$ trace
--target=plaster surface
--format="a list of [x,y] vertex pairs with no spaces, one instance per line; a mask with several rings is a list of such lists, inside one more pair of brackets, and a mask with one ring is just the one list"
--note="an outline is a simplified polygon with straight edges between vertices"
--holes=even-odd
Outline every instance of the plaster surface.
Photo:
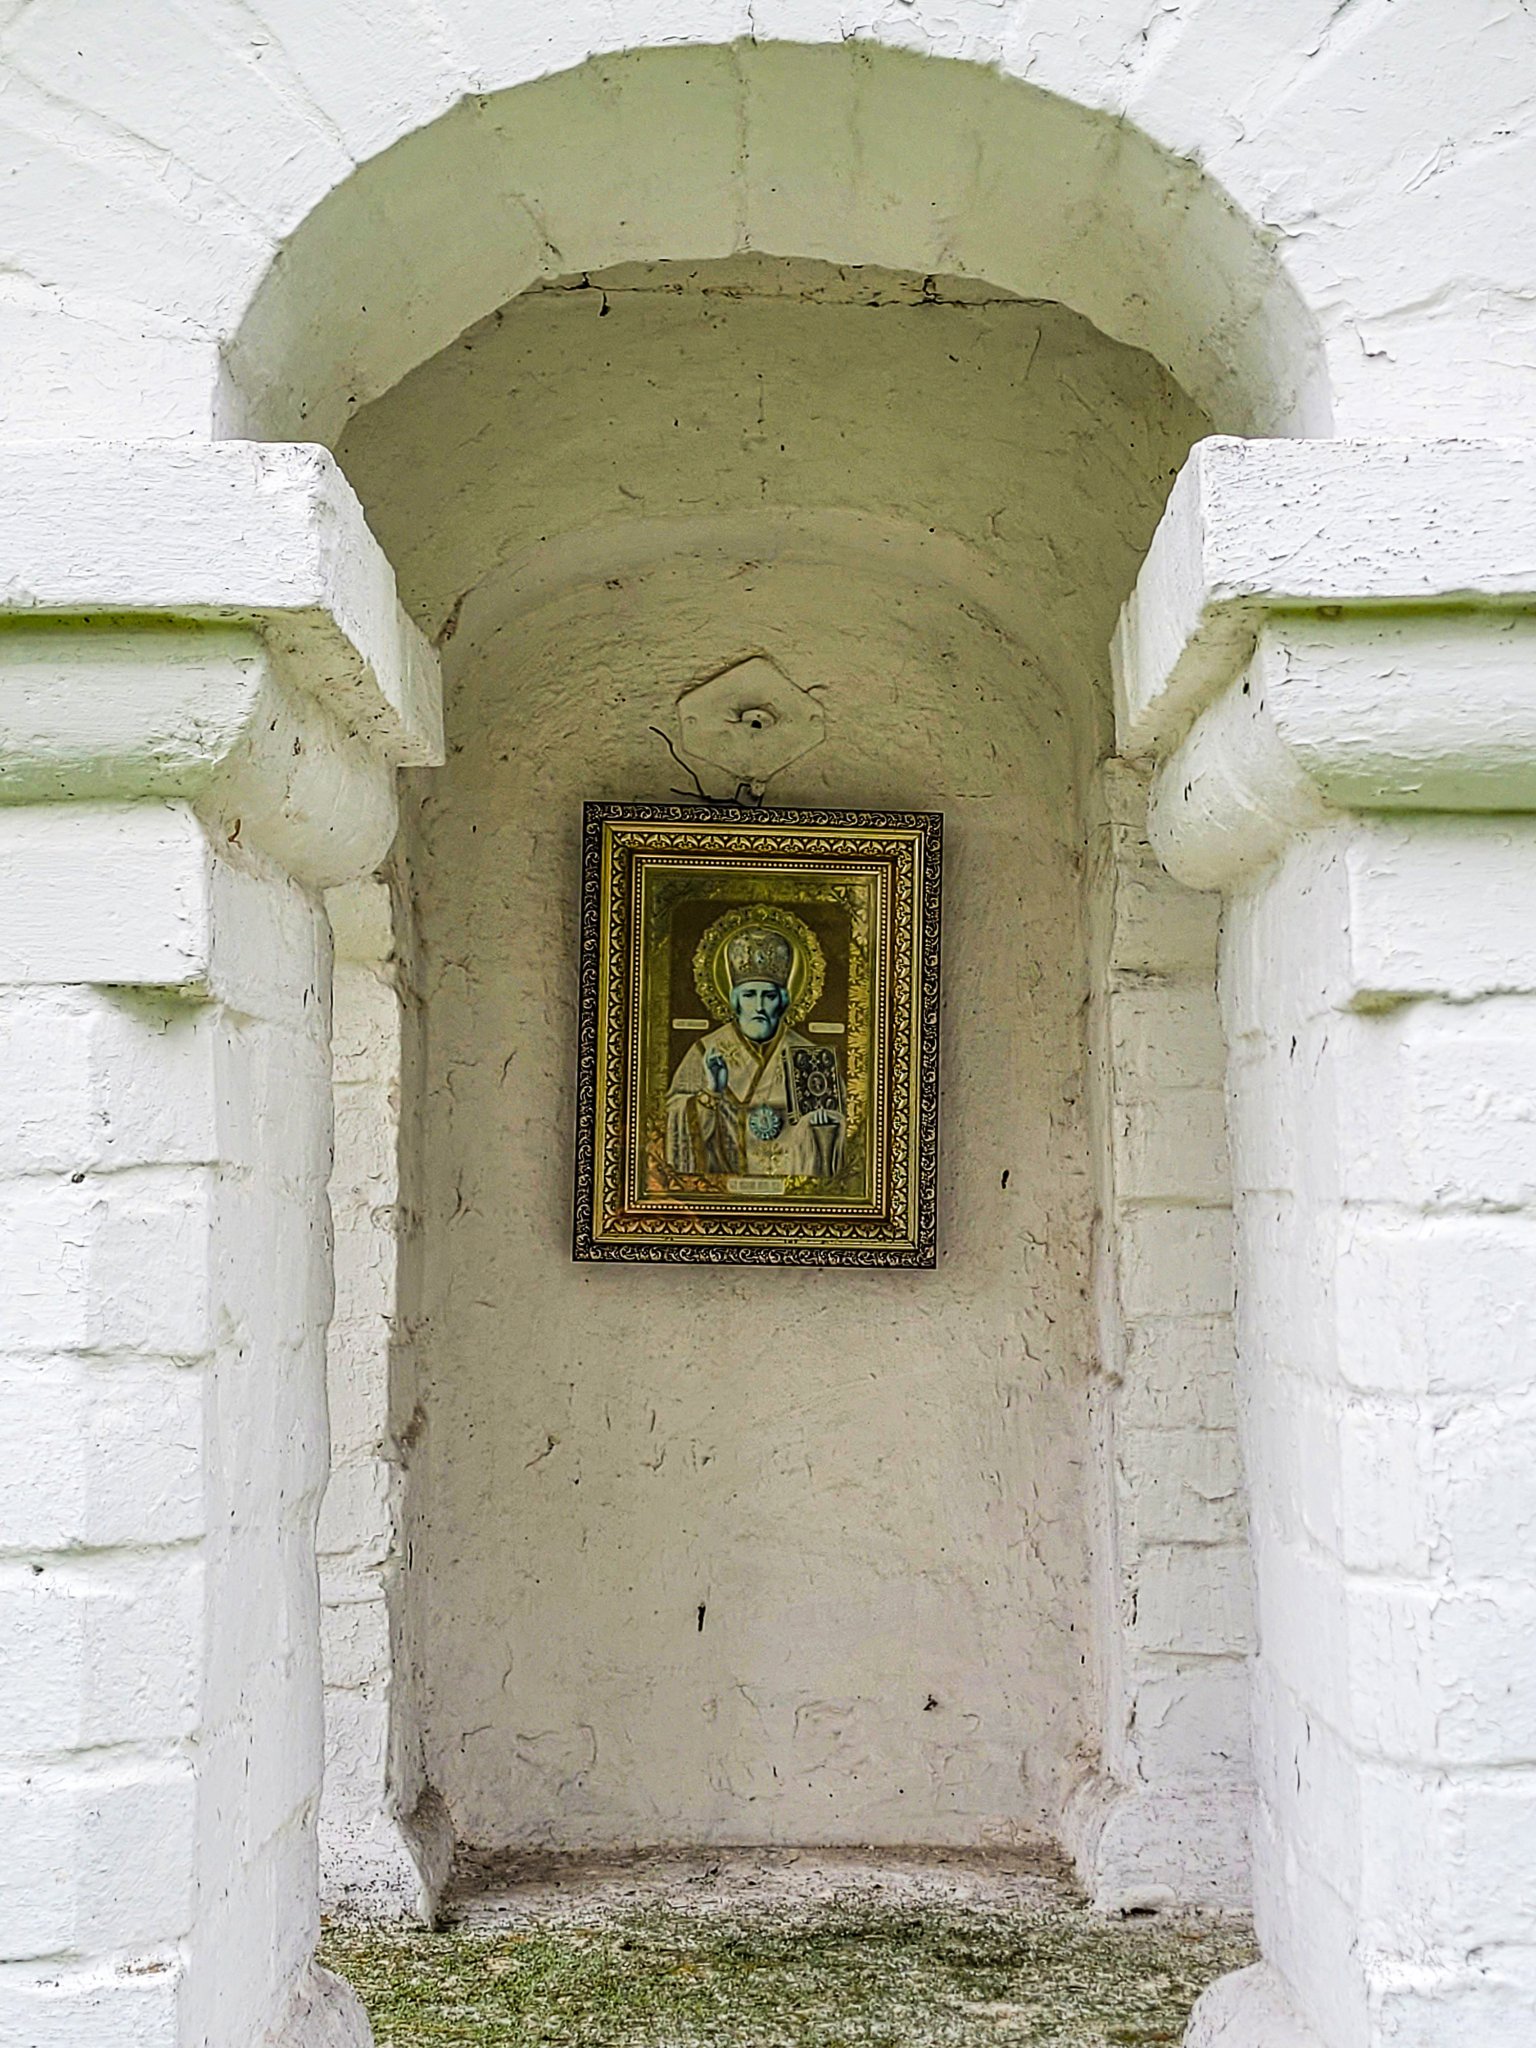
[[[1060,310],[900,277],[761,262],[630,271],[519,300],[363,415],[339,452],[400,572],[404,601],[443,648],[449,695],[449,765],[421,788],[416,893],[427,1023],[424,1312],[409,1483],[420,1509],[416,1557],[427,1773],[470,1844],[605,1848],[658,1841],[1013,1842],[1053,1823],[1090,1747],[1093,1612],[1085,1548],[1091,1181],[1085,1099],[1084,768],[1106,733],[1108,630],[1198,415],[1158,369]],[[656,737],[691,686],[752,654],[818,695],[826,735],[770,784],[771,801],[941,807],[950,840],[942,1267],[934,1277],[662,1270],[635,1275],[571,1267],[567,1256],[579,801],[664,793],[682,779]]]
[[[686,563],[630,582],[616,611],[580,592],[509,633],[490,625],[455,679],[455,755],[424,806],[420,905],[428,1006],[424,1543],[429,1769],[466,1840],[586,1846],[687,1840],[1006,1841],[1046,1820],[1082,1729],[1081,1398],[1089,1193],[1082,1094],[1079,824],[1068,730],[1048,684],[955,607],[901,582],[801,564],[708,573]],[[823,676],[836,731],[783,782],[799,803],[931,803],[949,822],[947,952],[952,1030],[942,1175],[944,1265],[925,1287],[859,1274],[645,1272],[638,1287],[567,1263],[579,801],[665,789],[677,776],[646,728],[667,718],[678,680],[739,634],[775,647],[789,672]],[[957,704],[987,709],[979,740]]]

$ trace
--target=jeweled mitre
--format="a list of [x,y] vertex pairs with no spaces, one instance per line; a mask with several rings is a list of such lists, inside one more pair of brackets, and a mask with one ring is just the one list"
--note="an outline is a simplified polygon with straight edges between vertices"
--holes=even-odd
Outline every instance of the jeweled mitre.
[[769,981],[788,989],[793,959],[792,943],[779,932],[765,927],[748,927],[732,935],[725,950],[730,986],[753,981]]

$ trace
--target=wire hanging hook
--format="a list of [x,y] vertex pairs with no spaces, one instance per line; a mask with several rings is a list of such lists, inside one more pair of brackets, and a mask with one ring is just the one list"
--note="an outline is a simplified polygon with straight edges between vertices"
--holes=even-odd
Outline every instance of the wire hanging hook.
[[695,770],[678,752],[671,738],[663,729],[653,726],[648,729],[662,741],[674,761],[689,777],[693,785],[692,790],[674,788],[669,793],[682,797],[692,796],[704,804],[714,807],[760,808],[764,805],[764,789],[745,781],[739,782],[733,795],[726,797],[714,797],[704,789]]

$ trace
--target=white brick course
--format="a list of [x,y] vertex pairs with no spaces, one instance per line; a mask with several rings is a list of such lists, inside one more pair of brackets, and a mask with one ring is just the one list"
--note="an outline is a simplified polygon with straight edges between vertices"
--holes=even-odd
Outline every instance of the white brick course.
[[177,1362],[28,1354],[0,1359],[0,1456],[9,1477],[0,1500],[0,1554],[113,1549],[141,1543],[173,1545],[203,1534],[203,1380]]
[[110,2041],[117,2048],[176,2048],[178,2036],[177,2005],[183,1975],[174,1950],[143,1952],[132,1972],[108,1966],[67,1966],[56,1963],[0,1965],[0,2038],[12,2037],[34,2048],[77,2048],[82,2040]]
[[147,1560],[131,1553],[125,1558],[0,1565],[0,1624],[14,1652],[0,1681],[0,1758],[26,1758],[45,1746],[64,1752],[104,1749],[120,1745],[173,1743],[191,1736],[197,1725],[200,1683],[195,1650],[205,1592],[196,1556],[175,1549]]
[[1230,1184],[1223,1111],[1224,1046],[1214,987],[1216,926],[1213,903],[1174,884],[1156,865],[1145,840],[1145,781],[1126,766],[1111,763],[1100,783],[1102,818],[1095,840],[1093,1048],[1100,1161],[1099,1338],[1104,1379],[1096,1390],[1099,1501],[1097,1555],[1104,1756],[1098,1773],[1079,1788],[1068,1814],[1068,1837],[1087,1885],[1107,1907],[1178,1899],[1236,1905],[1247,1894],[1247,1656],[1250,1640],[1245,1501],[1232,1405]]
[[194,1856],[198,1824],[195,1776],[185,1759],[36,1768],[22,1776],[11,1767],[0,1780],[0,1826],[4,1827],[7,1851],[0,1887],[4,1905],[8,1960],[25,1962],[71,1955],[126,1957],[145,1947],[167,1945],[192,1934],[195,1915]]

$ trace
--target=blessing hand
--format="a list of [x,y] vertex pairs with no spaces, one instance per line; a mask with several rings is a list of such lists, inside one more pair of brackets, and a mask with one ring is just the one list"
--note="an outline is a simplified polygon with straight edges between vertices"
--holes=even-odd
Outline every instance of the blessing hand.
[[705,1053],[705,1066],[711,1090],[718,1095],[727,1091],[729,1078],[729,1068],[724,1058],[716,1049]]

